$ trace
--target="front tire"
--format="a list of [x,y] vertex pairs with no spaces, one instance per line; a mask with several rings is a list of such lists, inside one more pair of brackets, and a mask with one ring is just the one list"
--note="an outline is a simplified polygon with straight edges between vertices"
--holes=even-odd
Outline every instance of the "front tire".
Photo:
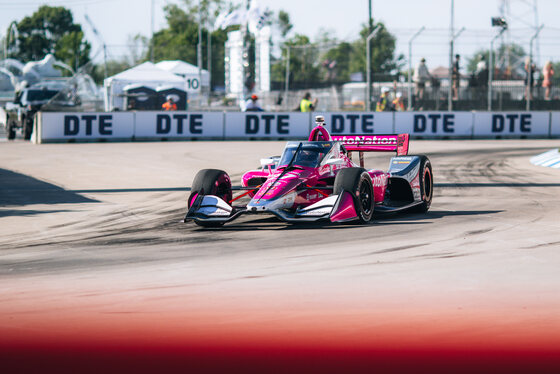
[[[197,173],[194,179],[190,194],[188,200],[188,207],[190,208],[198,194],[209,195],[213,195],[219,197],[227,203],[231,205],[232,195],[232,189],[230,177],[225,171],[214,169],[203,169]],[[195,219],[195,223],[200,226],[207,227],[219,227],[223,225],[223,222],[210,222],[196,221]]]
[[333,195],[339,195],[345,191],[351,193],[354,199],[354,204],[358,218],[361,223],[369,222],[372,219],[374,210],[374,198],[373,185],[370,176],[364,168],[348,168],[340,170],[336,176],[334,184]]
[[421,204],[414,207],[414,211],[421,213],[426,213],[430,208],[433,197],[433,174],[430,160],[426,156],[422,155],[420,159],[419,179],[421,196]]

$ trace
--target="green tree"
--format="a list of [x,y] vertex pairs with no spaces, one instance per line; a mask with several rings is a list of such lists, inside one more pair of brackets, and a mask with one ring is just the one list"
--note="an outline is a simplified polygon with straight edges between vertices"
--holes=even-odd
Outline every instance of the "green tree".
[[290,51],[290,86],[303,88],[306,87],[311,87],[316,83],[321,81],[320,76],[320,60],[316,45],[312,44],[308,36],[297,34],[284,42],[282,49],[282,60],[277,62],[272,65],[272,80],[278,82],[280,81],[285,82],[285,72],[288,47]]
[[[507,55],[509,49],[509,58],[510,68],[513,73],[519,75],[523,75],[524,64],[525,62],[526,53],[523,47],[517,44],[510,44],[512,45],[502,44],[495,51],[493,56],[494,66],[499,69],[505,71],[507,67]],[[485,60],[489,63],[489,49],[478,49],[467,61],[467,72],[471,74],[475,72],[477,64],[480,60],[480,56],[484,56]]]
[[[154,62],[165,60],[182,60],[197,66],[198,23],[199,19],[198,7],[193,0],[185,0],[182,6],[174,4],[169,5],[164,8],[168,27],[154,34],[153,43]],[[203,66],[208,66],[207,45],[208,33],[211,32],[212,66],[212,86],[223,86],[225,77],[224,59],[225,55],[225,43],[227,39],[227,34],[225,30],[217,30],[211,31],[216,17],[220,12],[226,12],[233,9],[231,3],[221,0],[202,0],[201,9],[203,29],[202,42],[203,56]],[[151,54],[149,50],[145,59]]]
[[[403,56],[395,58],[394,54],[396,39],[385,27],[383,23],[378,23],[374,26],[380,27],[380,29],[371,41],[371,68],[373,74],[388,74],[401,68],[403,64]],[[349,66],[350,72],[362,72],[364,77],[366,76],[366,39],[369,34],[369,27],[364,25],[360,33],[360,38],[353,43],[353,53],[352,53]]]
[[[322,30],[318,37],[317,43],[312,43],[307,36],[299,34],[285,41],[282,46],[282,58],[273,62],[272,69],[272,82],[285,84],[286,59],[288,46],[290,50],[290,87],[310,87],[323,85],[327,83],[334,84],[341,84],[349,81],[352,73],[361,72],[364,77],[366,73],[366,39],[370,29],[365,25],[360,33],[360,39],[348,42],[339,42],[326,30]],[[371,57],[371,67],[374,74],[384,74],[380,79],[388,79],[387,75],[399,70],[404,64],[404,58],[400,56],[395,58],[394,54],[396,38],[379,22],[380,30],[372,40]]]
[[288,33],[292,30],[293,26],[291,22],[289,13],[283,10],[278,11],[278,16],[276,22],[280,31],[282,37],[285,38]]
[[63,7],[52,7],[44,5],[31,15],[22,19],[17,25],[18,33],[18,50],[11,53],[10,57],[16,58],[23,61],[36,60],[40,60],[46,55],[50,53],[54,54],[56,58],[61,60],[65,63],[76,68],[88,62],[91,45],[85,40],[81,25],[74,23],[71,11]]

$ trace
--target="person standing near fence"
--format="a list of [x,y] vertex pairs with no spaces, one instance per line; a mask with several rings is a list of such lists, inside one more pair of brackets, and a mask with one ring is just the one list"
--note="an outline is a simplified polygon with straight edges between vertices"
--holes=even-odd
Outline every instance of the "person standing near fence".
[[381,91],[381,95],[377,103],[376,108],[376,112],[392,111],[393,109],[392,103],[389,96],[390,89],[387,87],[382,87]]
[[251,112],[264,111],[258,102],[258,96],[254,94],[246,101],[244,111],[249,112]]
[[405,108],[404,103],[402,99],[402,93],[397,91],[396,96],[392,103],[393,107],[395,111],[405,111]]
[[545,89],[545,100],[551,100],[550,93],[551,93],[552,81],[555,72],[554,71],[551,61],[546,61],[546,62],[543,68],[543,81],[542,85]]
[[168,95],[167,100],[162,106],[162,109],[166,111],[175,111],[177,110],[177,106],[172,97]]
[[526,101],[528,99],[532,100],[533,98],[534,75],[534,74],[536,67],[534,63],[532,63],[531,58],[527,56],[525,63],[525,67],[524,67],[526,75],[525,80],[526,90],[525,97]]
[[458,54],[456,55],[455,56],[455,60],[453,64],[452,73],[452,92],[453,100],[457,100],[459,99],[460,77],[460,55]]
[[422,102],[424,100],[425,86],[429,79],[430,80],[431,76],[427,67],[425,58],[422,58],[416,68],[413,77],[415,83],[416,89],[415,95],[418,102]]
[[304,97],[300,102],[300,111],[303,112],[311,112],[315,110],[318,100],[316,97],[312,102],[311,99],[311,95],[308,91],[304,96]]

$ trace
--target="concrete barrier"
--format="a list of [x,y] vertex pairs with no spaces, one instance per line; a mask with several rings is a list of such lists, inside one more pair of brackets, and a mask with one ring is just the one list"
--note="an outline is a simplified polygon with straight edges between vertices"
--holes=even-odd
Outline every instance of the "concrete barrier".
[[560,137],[560,112],[370,112],[329,112],[325,113],[273,112],[138,112],[109,112],[85,113],[63,112],[40,112],[37,117],[34,134],[32,140],[37,143],[54,142],[121,141],[177,139],[210,139],[219,140],[242,139],[305,139],[314,125],[314,116],[319,114],[325,117],[327,129],[333,134],[373,134],[408,133],[414,138],[519,138],[530,137],[537,138]]

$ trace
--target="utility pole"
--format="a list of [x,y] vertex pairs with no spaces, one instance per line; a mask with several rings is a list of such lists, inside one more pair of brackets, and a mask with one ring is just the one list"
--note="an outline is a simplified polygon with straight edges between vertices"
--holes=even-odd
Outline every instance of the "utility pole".
[[453,65],[454,45],[453,41],[454,33],[454,0],[451,0],[451,4],[450,27],[450,41],[449,64],[449,68],[448,77],[449,81],[448,94],[448,110],[451,111],[453,106],[452,103],[452,85]]
[[85,14],[85,18],[88,23],[92,29],[93,32],[100,42],[102,43],[104,55],[104,79],[108,78],[107,77],[107,46],[105,42],[91,20],[87,14]]
[[154,40],[154,16],[155,0],[151,0],[151,41],[150,56],[150,60],[153,64],[154,60],[154,45],[155,47]]
[[501,29],[499,33],[491,40],[489,55],[489,64],[488,87],[488,111],[492,110],[493,89],[492,85],[493,81],[494,65],[493,54],[494,56],[494,42],[508,29],[506,23]]
[[198,32],[197,55],[198,75],[199,83],[199,102],[201,101],[202,89],[202,32],[202,2],[203,1],[199,0],[198,5]]
[[426,29],[423,25],[410,39],[409,41],[408,62],[409,62],[408,73],[408,110],[410,111],[412,108],[412,43],[414,39],[418,36]]
[[538,36],[540,32],[544,27],[544,23],[543,25],[539,26],[530,41],[530,45],[529,68],[528,73],[529,75],[527,81],[526,93],[527,95],[526,110],[529,111],[531,107],[532,86],[530,85],[534,83],[532,75],[533,75],[532,67],[533,63],[533,42]]
[[212,37],[210,27],[210,25],[208,25],[207,44],[207,68],[209,76],[209,92],[213,91],[212,90]]
[[372,81],[371,76],[371,40],[377,33],[380,29],[380,26],[376,26],[372,32],[368,36],[366,39],[366,72],[367,76],[366,99],[366,111],[371,111],[371,85]]
[[287,49],[286,69],[285,76],[285,95],[284,102],[285,100],[285,105],[288,106],[289,90],[289,86],[290,66],[290,47],[288,44]]
[[369,7],[368,12],[369,16],[368,20],[369,30],[370,34],[373,30],[373,26],[372,9],[372,0],[369,0]]

